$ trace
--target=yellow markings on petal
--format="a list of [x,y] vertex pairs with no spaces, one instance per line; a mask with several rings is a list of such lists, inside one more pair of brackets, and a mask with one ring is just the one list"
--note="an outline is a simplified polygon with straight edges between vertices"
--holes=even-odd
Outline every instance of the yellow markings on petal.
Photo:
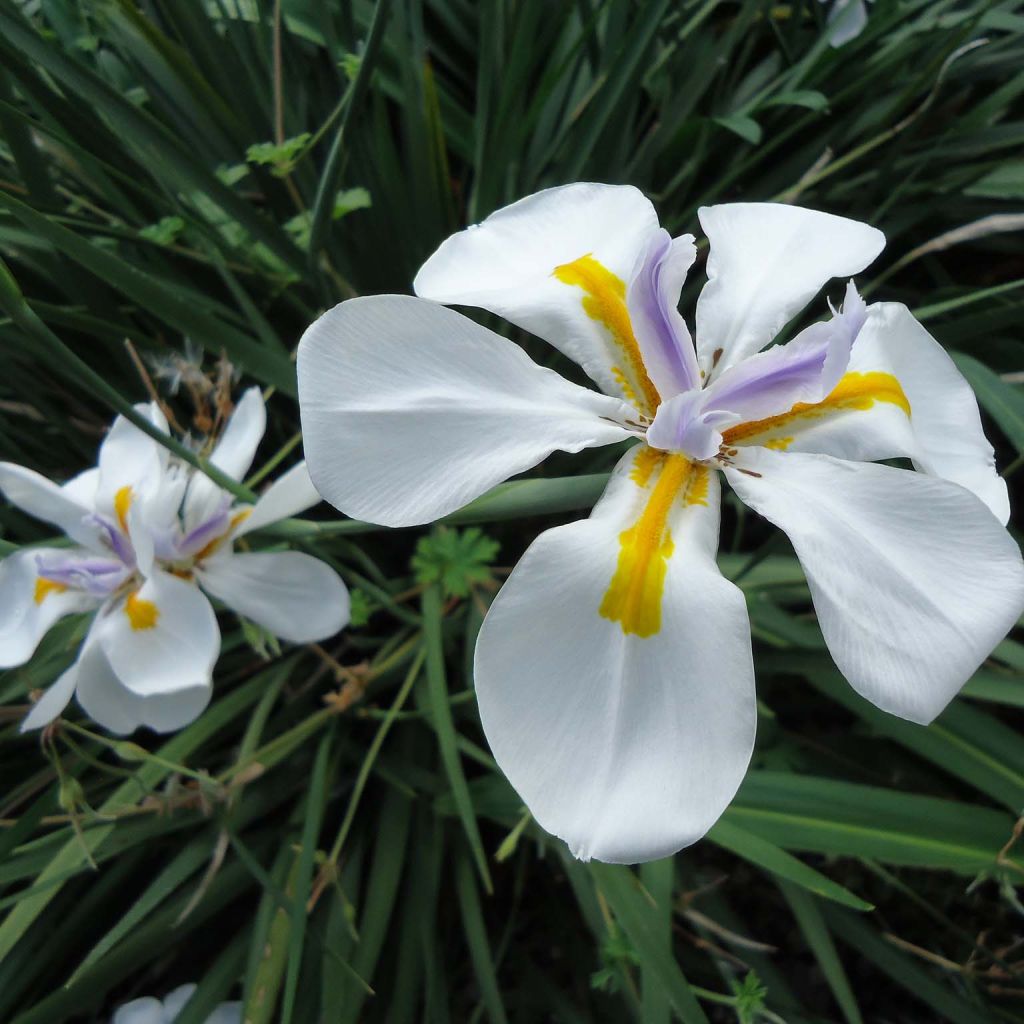
[[646,414],[653,415],[662,399],[647,373],[633,329],[626,303],[626,286],[624,281],[605,267],[591,255],[587,254],[574,261],[556,267],[553,274],[560,282],[583,289],[582,307],[588,316],[605,327],[622,356],[622,366],[613,366],[611,372],[622,387],[625,397]]
[[194,561],[199,562],[216,552],[240,524],[252,514],[252,508],[244,508],[233,515],[225,532],[219,536],[214,538],[194,555]]
[[843,376],[835,388],[825,399],[817,403],[797,403],[787,412],[771,417],[739,424],[723,432],[723,442],[726,447],[741,444],[757,444],[784,451],[794,440],[792,428],[845,411],[870,409],[877,401],[897,405],[910,417],[911,406],[898,380],[893,375],[882,372],[849,372]]
[[62,593],[68,591],[68,585],[41,577],[38,577],[35,583],[34,592],[34,600],[37,605],[41,605],[51,593]]
[[643,445],[637,453],[630,471],[630,477],[640,488],[645,488],[655,470],[659,468],[665,456],[664,452],[653,448],[648,445]]
[[114,508],[117,520],[123,532],[128,533],[127,516],[133,501],[133,490],[130,484],[122,487],[115,493],[114,500]]
[[[648,638],[661,630],[661,607],[668,562],[675,548],[668,522],[675,503],[706,505],[709,481],[707,468],[692,462],[684,455],[659,452],[645,446],[637,455],[631,473],[632,481],[649,490],[646,503],[637,521],[619,535],[620,549],[616,569],[599,609],[601,616],[620,624],[624,633]],[[652,487],[650,482],[655,470],[658,475]]]
[[128,595],[124,607],[124,611],[133,630],[139,631],[156,628],[160,613],[156,604],[150,601],[139,598],[137,592]]

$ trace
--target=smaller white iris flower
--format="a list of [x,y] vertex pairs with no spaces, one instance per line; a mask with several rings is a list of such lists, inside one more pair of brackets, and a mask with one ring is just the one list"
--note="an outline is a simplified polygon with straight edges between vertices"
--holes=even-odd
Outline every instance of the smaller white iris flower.
[[[179,1015],[197,988],[196,984],[186,984],[175,989],[162,1000],[152,997],[143,997],[122,1005],[115,1012],[109,1024],[175,1024]],[[216,1008],[206,1019],[204,1024],[242,1024],[242,1002],[225,1002]]]
[[[552,454],[640,439],[621,459],[589,519],[550,529],[533,542],[495,599],[479,634],[473,671],[482,723],[497,761],[542,826],[564,839],[578,857],[628,863],[665,856],[701,837],[725,809],[743,778],[753,747],[756,713],[750,632],[744,595],[716,566],[722,476],[742,501],[787,533],[806,574],[824,638],[839,668],[858,692],[888,712],[925,724],[938,714],[1016,621],[1024,605],[1024,571],[1017,545],[1006,531],[1008,500],[970,388],[944,350],[901,304],[865,305],[850,282],[841,311],[781,344],[766,347],[830,279],[859,273],[880,254],[885,237],[866,223],[778,204],[727,204],[698,211],[711,247],[692,338],[677,307],[684,278],[696,256],[693,236],[669,237],[648,200],[633,187],[576,183],[528,197],[445,241],[414,281],[419,296],[360,297],[334,307],[308,329],[298,350],[300,406],[311,475],[322,495],[347,515],[390,526],[411,526],[440,518]],[[438,303],[479,306],[545,339],[581,366],[605,394],[576,385],[531,361],[520,347]],[[915,471],[876,464],[894,458],[911,459]]]
[[[113,733],[126,734],[143,725],[163,733],[183,727],[200,715],[211,697],[213,668],[221,648],[216,614],[202,590],[280,638],[297,643],[322,640],[338,632],[348,622],[349,596],[338,574],[325,563],[301,552],[239,552],[234,545],[247,533],[310,508],[320,500],[302,462],[282,476],[252,505],[242,504],[123,417],[118,417],[100,448],[98,465],[59,487],[31,469],[0,462],[0,493],[24,512],[61,528],[74,547],[25,547],[0,563],[0,669],[27,663],[47,630],[66,614],[96,613],[75,663],[47,691],[22,722],[22,731],[45,726],[60,714],[73,696],[91,718]],[[233,479],[241,480],[250,466],[265,429],[267,413],[258,387],[245,392],[210,457],[210,462]],[[137,411],[165,433],[169,426],[157,404],[136,406]]]

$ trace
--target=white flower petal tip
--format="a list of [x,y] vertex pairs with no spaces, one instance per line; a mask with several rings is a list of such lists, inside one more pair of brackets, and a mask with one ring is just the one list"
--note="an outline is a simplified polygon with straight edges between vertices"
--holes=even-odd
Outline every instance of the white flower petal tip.
[[[634,186],[578,183],[543,190],[495,212],[480,223],[449,237],[425,263],[413,283],[418,296],[443,303],[473,306],[490,311],[550,343],[583,368],[605,393],[620,396],[651,414],[658,397],[642,365],[627,306],[627,291],[653,239],[659,232],[657,215],[650,201]],[[676,286],[672,307],[679,301],[679,257],[685,258],[685,245],[669,259],[665,283]]]
[[699,219],[711,245],[707,265],[708,280],[698,300],[696,314],[697,345],[700,364],[705,373],[720,372],[765,347],[777,333],[832,278],[847,278],[866,268],[881,252],[886,240],[881,231],[866,224],[820,211],[774,203],[733,203],[699,209]]
[[[860,458],[879,459],[902,456],[911,458],[918,470],[956,482],[974,493],[1004,526],[1009,520],[1010,508],[1006,483],[996,470],[994,450],[984,434],[976,396],[945,350],[901,303],[882,303],[869,306],[866,322],[852,350],[850,370],[865,373],[888,372],[898,380],[910,406],[910,417],[893,417],[891,409],[880,408],[849,423],[849,431],[857,436],[849,439],[858,445]],[[834,453],[850,458],[841,450]]]
[[532,362],[520,347],[455,312],[429,301],[406,296],[373,296],[346,301],[324,314],[304,334],[298,349],[298,378],[304,446],[310,474],[319,494],[348,516],[392,527],[421,525],[454,511],[509,477],[533,467],[557,449],[570,452],[623,440],[633,432],[627,421],[636,414],[623,402],[576,385]]
[[61,675],[47,690],[22,721],[19,727],[19,732],[24,733],[42,728],[54,721],[63,711],[74,694],[77,682],[78,667],[75,663]]
[[717,477],[677,456],[664,456],[644,448],[628,453],[590,519],[547,531],[532,544],[494,601],[481,630],[475,658],[476,689],[482,722],[495,758],[542,827],[565,840],[576,857],[616,863],[632,863],[664,857],[700,839],[726,808],[744,775],[752,750],[756,721],[749,625],[742,592],[721,576],[715,564],[719,508]]
[[[173,990],[162,1001],[152,997],[144,997],[125,1004],[116,1009],[112,1018],[110,1024],[174,1024],[197,989],[196,984],[185,984]],[[204,1024],[242,1024],[242,1002],[226,1002],[221,1004],[205,1019]]]
[[787,533],[805,571],[823,635],[837,665],[857,692],[884,710],[922,725],[933,721],[1017,621],[1024,607],[1024,567],[1018,545],[975,495],[956,484],[920,473],[867,463],[846,462],[828,456],[751,449],[744,452],[737,467],[726,471],[730,483],[744,502]]
[[[548,278],[554,268],[588,253],[607,257],[609,249],[634,262],[636,249],[629,236],[643,238],[659,225],[651,201],[635,186],[597,183],[574,183],[543,190],[492,213],[483,221],[449,237],[421,267],[412,284],[416,295],[441,303],[478,306],[491,309],[490,302],[512,303],[533,301],[526,290]],[[630,266],[620,266],[620,274],[630,271]]]
[[280,477],[261,495],[256,503],[234,531],[233,537],[237,538],[253,531],[304,512],[320,503],[322,499],[312,483],[305,460],[297,464]]
[[338,574],[325,562],[300,552],[237,553],[227,558],[213,560],[198,574],[203,587],[238,613],[254,621],[282,639],[297,643],[315,642],[334,636],[349,622],[350,600],[347,589]]

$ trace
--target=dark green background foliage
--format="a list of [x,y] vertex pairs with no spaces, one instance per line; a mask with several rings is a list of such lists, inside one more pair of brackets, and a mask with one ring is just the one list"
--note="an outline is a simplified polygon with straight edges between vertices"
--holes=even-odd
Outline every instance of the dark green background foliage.
[[[290,541],[329,559],[357,591],[358,625],[324,648],[268,652],[229,615],[212,708],[180,735],[114,745],[74,712],[48,745],[16,735],[30,690],[48,685],[73,655],[82,624],[54,630],[31,665],[0,675],[0,1020],[26,1024],[105,1020],[118,1001],[202,981],[180,1024],[197,1024],[219,999],[246,998],[251,1021],[560,1021],[956,1021],[1024,1020],[1019,884],[1024,855],[1011,841],[1024,800],[1024,645],[1008,639],[931,729],[875,712],[841,681],[825,654],[800,571],[787,545],[732,503],[725,509],[721,564],[749,597],[761,698],[758,747],[747,783],[705,842],[641,871],[578,863],[531,822],[489,757],[476,715],[469,669],[474,639],[494,587],[540,529],[586,512],[618,452],[603,450],[550,463],[460,514],[484,533],[466,538],[377,530],[316,513],[317,528],[291,523],[255,538],[257,547]],[[355,292],[407,291],[418,263],[451,231],[543,186],[583,179],[633,183],[650,193],[670,230],[694,230],[701,203],[780,198],[867,220],[887,232],[888,250],[860,281],[869,297],[904,300],[957,357],[978,392],[1006,474],[1024,459],[1023,363],[1024,3],[877,0],[865,33],[838,51],[825,42],[821,4],[660,0],[401,0],[389,2],[210,0],[0,0],[0,244],[7,267],[0,324],[0,455],[62,480],[87,466],[117,403],[146,397],[124,339],[151,365],[190,344],[270,389],[270,429],[259,459],[295,460],[298,423],[292,357],[301,330],[325,307]],[[47,537],[47,529],[0,505],[0,551]],[[559,358],[534,340],[520,338],[542,362]],[[182,394],[170,401],[186,426],[191,412]]]

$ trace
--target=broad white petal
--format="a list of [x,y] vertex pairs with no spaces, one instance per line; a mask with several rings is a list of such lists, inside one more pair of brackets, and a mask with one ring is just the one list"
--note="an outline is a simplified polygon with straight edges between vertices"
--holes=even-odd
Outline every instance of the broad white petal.
[[283,639],[300,643],[324,640],[338,633],[349,620],[349,594],[340,577],[326,562],[303,553],[289,552],[227,553],[208,560],[197,573],[197,578],[205,589],[238,613],[252,620]]
[[321,502],[322,498],[313,485],[306,463],[302,461],[293,467],[274,482],[262,495],[234,531],[233,536],[240,537],[252,531],[303,512]]
[[788,534],[807,576],[820,626],[836,664],[857,691],[884,710],[918,723],[927,724],[941,711],[1014,624],[1024,608],[1024,570],[1017,544],[974,495],[957,485],[924,474],[874,464],[847,462],[824,456],[754,448],[742,451],[737,468],[727,470],[728,479],[743,501]]
[[742,592],[721,576],[716,565],[720,491],[716,472],[687,467],[682,456],[664,456],[640,445],[625,456],[590,519],[549,530],[534,541],[498,595],[484,621],[476,650],[475,679],[482,722],[495,758],[540,824],[566,841],[577,857],[627,863],[664,857],[700,838],[725,809],[744,775],[752,749],[756,719],[749,626]]
[[625,304],[627,284],[659,223],[651,202],[633,186],[578,183],[540,191],[492,214],[487,219],[448,238],[422,267],[414,282],[415,294],[438,302],[474,306],[491,311],[544,339],[578,363],[607,394],[619,395],[639,405],[645,398],[623,389],[623,377],[633,378],[632,357],[636,345]]
[[97,608],[100,599],[70,588],[41,579],[38,569],[39,558],[64,558],[69,554],[68,549],[32,548],[18,551],[0,562],[0,669],[22,665],[32,656],[45,633],[63,616]]
[[622,423],[635,413],[622,402],[570,383],[557,374],[534,364],[520,347],[455,312],[425,300],[402,296],[373,296],[346,301],[327,312],[305,332],[298,350],[298,377],[304,445],[312,480],[325,499],[349,516],[389,526],[419,525],[449,514],[507,478],[535,466],[555,450],[574,451],[620,441],[631,434]]
[[171,693],[208,684],[220,647],[220,636],[215,616],[208,600],[194,583],[156,569],[139,589],[105,612],[96,622],[96,637],[117,676],[125,686],[142,696]]
[[116,1010],[111,1020],[111,1024],[167,1024],[162,1003],[157,999],[150,997],[144,997],[124,1004]]
[[711,245],[707,265],[708,280],[698,300],[696,312],[697,353],[701,367],[710,378],[766,346],[778,331],[799,312],[829,279],[850,276],[862,270],[876,258],[884,246],[884,234],[869,225],[818,211],[772,203],[739,203],[700,208],[699,219]]
[[102,548],[99,528],[88,518],[94,514],[94,508],[81,503],[75,496],[74,490],[68,492],[33,470],[11,463],[2,462],[0,466],[0,491],[7,500],[27,514],[56,526],[68,536],[79,543],[94,549]]
[[19,727],[21,733],[41,728],[47,725],[59,716],[70,701],[75,691],[78,673],[77,661],[61,674],[56,681],[51,684],[22,721]]
[[142,695],[127,686],[118,678],[100,644],[91,638],[86,641],[78,666],[76,699],[87,715],[105,729],[119,735],[126,735],[144,726],[161,733],[175,731],[193,722],[208,705],[212,692],[212,686],[209,680],[199,684],[186,686],[173,691]]

